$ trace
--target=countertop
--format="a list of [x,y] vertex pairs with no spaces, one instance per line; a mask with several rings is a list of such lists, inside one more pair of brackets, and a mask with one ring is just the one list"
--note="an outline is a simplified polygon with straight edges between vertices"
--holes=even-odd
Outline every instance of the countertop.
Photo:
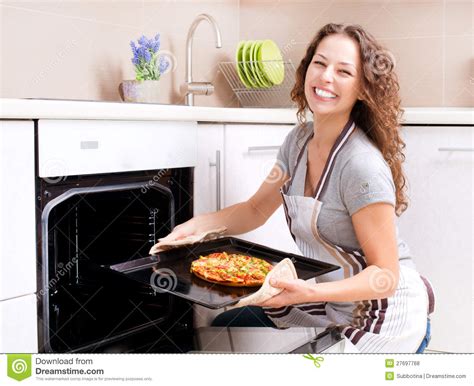
[[[69,100],[39,99],[10,99],[2,98],[0,102],[0,119],[74,119],[133,120],[186,121],[232,123],[259,123],[282,124],[293,124],[297,122],[296,109],[244,108],[233,108],[186,106],[156,104]],[[474,108],[417,107],[413,108],[405,108],[404,124],[466,125],[474,125]]]

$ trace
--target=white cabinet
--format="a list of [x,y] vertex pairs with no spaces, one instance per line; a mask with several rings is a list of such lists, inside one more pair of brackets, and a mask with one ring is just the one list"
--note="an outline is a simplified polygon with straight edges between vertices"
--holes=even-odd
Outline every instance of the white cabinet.
[[35,176],[34,125],[33,121],[0,121],[0,300],[12,298],[36,292],[36,243],[35,220]]
[[[229,206],[236,203],[247,200],[254,194],[265,179],[276,161],[277,152],[285,137],[294,126],[288,125],[226,124],[224,136],[224,152],[225,156],[224,169],[224,206]],[[300,253],[290,234],[283,211],[282,205],[262,227],[238,237],[277,249],[294,253]]]
[[38,324],[37,317],[37,303],[35,294],[32,294],[8,300],[0,301],[0,353],[38,353],[38,337],[37,328]]
[[194,171],[194,215],[212,212],[218,210],[219,201],[217,198],[217,192],[220,191],[220,205],[222,209],[223,195],[222,185],[223,181],[223,174],[224,156],[223,152],[224,140],[224,128],[223,124],[198,124],[197,137],[197,164]]
[[474,297],[472,285],[473,274],[472,269],[473,253],[472,246],[473,224],[473,152],[458,150],[473,147],[473,127],[421,127],[404,127],[403,134],[406,145],[406,161],[404,166],[408,181],[410,204],[399,220],[400,235],[409,245],[420,273],[429,278],[435,288],[436,296],[436,309],[432,319],[432,340],[429,349],[453,352],[472,352],[472,312],[470,308]]
[[[220,209],[247,200],[255,193],[275,162],[278,149],[287,134],[293,127],[292,125],[282,125],[218,124],[198,124],[198,159],[194,175],[194,215],[216,211],[219,206],[216,194],[220,193]],[[269,220],[260,228],[237,237],[278,249],[299,254],[297,247],[290,235],[282,208],[279,208]],[[225,309],[212,310],[195,304],[194,309],[194,328],[209,326],[214,318]]]
[[[286,136],[294,126],[290,125],[224,124],[198,124],[198,161],[194,177],[194,215],[208,213],[249,199],[257,190],[267,176],[275,162],[278,149]],[[268,221],[262,227],[237,237],[281,250],[300,254],[289,232],[282,207],[280,207]],[[220,206],[217,198],[218,192],[220,192]]]

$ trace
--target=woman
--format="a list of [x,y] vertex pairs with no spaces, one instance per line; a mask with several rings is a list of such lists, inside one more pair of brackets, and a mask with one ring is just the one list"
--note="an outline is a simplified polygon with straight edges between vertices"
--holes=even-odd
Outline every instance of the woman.
[[[341,269],[308,281],[301,280],[272,282],[273,286],[285,289],[280,294],[259,305],[231,310],[218,315],[212,325],[241,326],[265,325],[283,328],[295,326],[314,327],[336,326],[362,352],[422,352],[429,338],[429,314],[433,307],[432,289],[428,282],[417,273],[405,243],[399,239],[395,220],[407,207],[404,176],[402,170],[404,144],[399,134],[400,100],[398,93],[399,88],[392,58],[370,35],[357,25],[328,24],[320,30],[310,44],[298,70],[291,98],[297,103],[299,124],[289,134],[281,147],[271,174],[281,176],[277,181],[270,177],[249,200],[216,212],[196,217],[177,227],[165,240],[175,239],[225,225],[229,234],[240,234],[259,227],[283,204],[290,231],[301,252],[306,256],[339,265]],[[313,122],[305,122],[305,109],[312,111]]]

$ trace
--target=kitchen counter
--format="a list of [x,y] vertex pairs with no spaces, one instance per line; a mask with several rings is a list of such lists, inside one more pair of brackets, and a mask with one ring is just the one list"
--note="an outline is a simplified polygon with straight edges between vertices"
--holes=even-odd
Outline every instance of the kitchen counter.
[[[296,124],[296,109],[244,108],[232,108],[188,106],[95,101],[39,99],[5,99],[0,99],[0,119],[82,119],[89,120],[93,119],[108,120],[146,120],[239,123]],[[418,108],[405,108],[404,124],[472,125],[474,121],[474,108],[447,108],[437,107],[429,108],[422,107]]]

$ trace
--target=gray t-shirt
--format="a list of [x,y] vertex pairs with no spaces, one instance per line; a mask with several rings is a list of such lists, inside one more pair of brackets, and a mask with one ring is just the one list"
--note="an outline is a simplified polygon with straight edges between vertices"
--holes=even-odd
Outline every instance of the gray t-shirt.
[[[394,206],[396,202],[395,187],[390,168],[377,147],[372,143],[363,130],[357,127],[337,154],[332,170],[320,198],[323,203],[317,224],[319,232],[329,241],[343,248],[354,250],[361,249],[355,233],[351,218],[353,214],[367,205],[375,203],[388,203]],[[292,178],[288,194],[293,195],[304,196],[304,191],[307,163],[307,150],[305,146],[298,168],[292,177],[300,150],[313,131],[313,122],[307,122],[305,128],[298,125],[288,134],[279,150],[277,157],[281,165]],[[397,226],[396,233],[398,244],[399,258],[404,259],[412,256],[408,247],[399,237]]]

